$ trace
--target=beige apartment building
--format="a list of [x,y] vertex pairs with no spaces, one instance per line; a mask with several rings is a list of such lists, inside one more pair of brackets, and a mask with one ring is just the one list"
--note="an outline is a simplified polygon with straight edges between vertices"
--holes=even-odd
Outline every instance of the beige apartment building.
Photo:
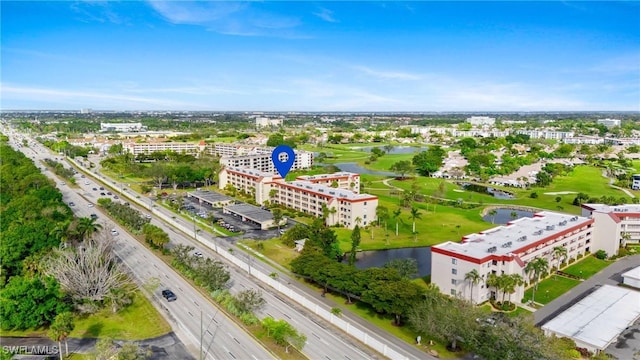
[[219,174],[219,188],[224,189],[229,183],[238,190],[243,191],[248,194],[254,194],[257,204],[263,204],[264,202],[269,200],[269,194],[272,188],[272,184],[276,181],[283,181],[282,177],[271,172],[264,172],[248,168],[232,167],[224,167]]
[[201,141],[198,143],[166,142],[157,142],[135,143],[123,143],[123,150],[128,152],[136,156],[140,154],[149,154],[160,151],[170,151],[198,156],[201,152],[205,150],[206,146],[205,141]]
[[336,188],[299,180],[290,182],[274,182],[272,185],[277,191],[271,202],[319,217],[323,216],[322,207],[326,206],[329,212],[326,222],[328,226],[339,224],[352,230],[356,225],[365,226],[376,220],[376,210],[378,203],[378,197],[367,194],[359,194],[349,190]]
[[[556,259],[553,251],[554,247],[562,246],[567,249],[567,259],[574,259],[588,251],[594,252],[604,247],[605,240],[596,240],[595,219],[547,211],[543,211],[535,214],[533,218],[524,217],[479,233],[463,236],[461,243],[447,242],[432,247],[431,280],[433,284],[437,285],[442,293],[460,297],[479,304],[493,297],[500,299],[503,295],[497,293],[496,289],[487,287],[486,282],[490,274],[520,274],[526,281],[528,277],[524,270],[528,262],[543,256],[548,260],[550,268],[565,259]],[[473,286],[465,279],[465,275],[475,269],[481,276],[482,280]],[[525,287],[520,285],[510,297],[512,301],[518,302],[523,298]]]
[[[267,201],[277,204],[318,217],[323,217],[323,204],[328,210],[327,226],[338,224],[351,229],[357,224],[364,226],[370,224],[376,220],[377,197],[369,194],[360,194],[345,188],[337,188],[305,180],[298,180],[291,182],[286,182],[279,176],[269,172],[265,172],[247,168],[231,167],[224,167],[219,174],[219,188],[224,189],[229,183],[237,189],[254,195],[257,204],[263,204]],[[334,178],[340,178],[343,185],[349,187],[354,179],[360,177],[350,173],[340,173]],[[333,174],[314,175],[314,180],[331,178]],[[346,174],[350,181],[344,180]]]
[[311,183],[329,186],[354,191],[357,195],[360,191],[360,175],[355,173],[347,172],[336,172],[338,173],[328,174],[312,175],[298,176],[296,180],[311,182]]

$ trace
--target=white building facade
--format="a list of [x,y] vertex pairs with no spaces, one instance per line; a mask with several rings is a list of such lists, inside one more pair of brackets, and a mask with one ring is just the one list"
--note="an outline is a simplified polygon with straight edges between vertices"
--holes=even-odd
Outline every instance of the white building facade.
[[305,181],[317,184],[349,190],[357,194],[360,192],[360,175],[355,173],[347,172],[338,172],[331,174],[326,174],[303,176],[296,177],[296,180]]
[[613,206],[602,204],[582,204],[582,216],[592,216],[596,221],[597,227],[595,240],[602,244],[598,247],[606,251],[608,256],[617,255],[619,247],[627,243],[640,243],[640,205],[634,204],[617,205]]
[[140,123],[101,123],[101,131],[105,132],[109,131],[122,132],[137,132],[144,131],[147,129]]
[[178,153],[182,153],[197,156],[206,149],[206,145],[203,140],[199,143],[165,142],[139,143],[123,143],[123,150],[134,155],[145,154],[150,154],[154,152],[165,151],[172,151]]
[[[223,156],[220,160],[220,164],[224,166],[239,168],[240,167],[250,168],[265,172],[271,172],[275,174],[276,170],[272,160],[272,148],[257,148],[253,150],[260,153],[259,154],[236,156]],[[296,156],[293,164],[291,170],[306,169],[311,168],[313,164],[313,153],[306,151],[295,151]]]
[[[502,293],[498,293],[496,289],[488,287],[486,282],[490,274],[520,274],[525,281],[530,280],[524,269],[529,262],[539,257],[547,258],[550,266],[556,266],[563,260],[575,259],[580,255],[598,250],[593,241],[594,236],[593,219],[548,211],[544,211],[535,214],[533,218],[521,218],[500,226],[475,234],[464,236],[461,243],[447,242],[432,247],[431,280],[433,284],[437,285],[442,293],[463,298],[479,304],[492,298],[502,299]],[[481,281],[473,286],[465,279],[465,275],[475,269],[481,276]],[[512,295],[506,294],[505,300],[510,299],[518,302],[523,298],[525,287],[520,285]],[[554,259],[553,247],[562,246],[567,249],[567,259]]]
[[471,124],[474,126],[493,126],[495,123],[496,119],[494,118],[483,116],[473,116],[466,119],[466,122]]

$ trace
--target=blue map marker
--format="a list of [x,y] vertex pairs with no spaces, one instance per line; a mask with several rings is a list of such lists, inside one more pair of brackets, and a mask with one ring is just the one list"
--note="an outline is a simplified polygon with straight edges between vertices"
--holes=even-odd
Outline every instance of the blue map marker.
[[[279,145],[273,150],[272,155],[272,160],[276,169],[282,178],[285,178],[288,173],[293,165],[295,161],[295,154],[294,150],[290,147],[286,145]],[[286,154],[286,159],[285,157],[283,154]]]

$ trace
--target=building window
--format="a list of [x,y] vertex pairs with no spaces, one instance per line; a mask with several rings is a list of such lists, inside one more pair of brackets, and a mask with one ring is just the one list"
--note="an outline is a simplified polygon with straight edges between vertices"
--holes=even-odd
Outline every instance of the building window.
[[453,285],[457,285],[457,279],[451,279],[451,284]]
[[452,264],[456,265],[457,263],[457,259],[453,258],[450,260],[452,260]]
[[451,271],[451,272],[453,275],[457,275],[457,269],[453,268]]
[[365,207],[367,204],[366,200],[364,203]]
[[455,296],[456,294],[456,290],[455,289],[451,289],[450,293],[451,293],[452,296]]

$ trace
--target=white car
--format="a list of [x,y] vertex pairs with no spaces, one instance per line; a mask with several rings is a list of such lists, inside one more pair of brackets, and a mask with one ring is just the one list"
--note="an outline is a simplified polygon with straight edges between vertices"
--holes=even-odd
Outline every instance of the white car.
[[195,251],[194,254],[194,256],[199,257],[203,257],[203,254],[199,251]]
[[115,236],[119,235],[119,233],[116,229],[112,229],[111,231],[111,235],[114,236]]
[[83,184],[88,185],[91,183],[89,181],[84,181],[86,182]]
[[94,207],[94,204],[93,203],[89,203],[88,206],[90,208]]

